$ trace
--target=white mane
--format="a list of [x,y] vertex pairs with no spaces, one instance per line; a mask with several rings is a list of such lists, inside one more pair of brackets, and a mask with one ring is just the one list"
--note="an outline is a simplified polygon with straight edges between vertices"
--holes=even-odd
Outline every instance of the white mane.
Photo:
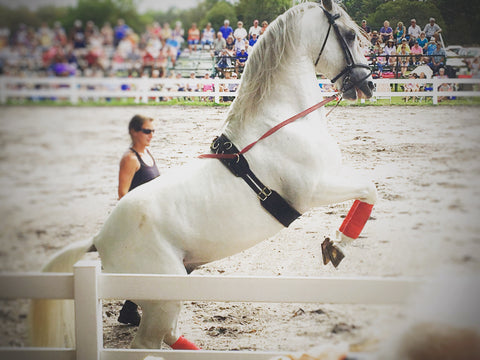
[[[249,56],[242,78],[242,82],[238,95],[232,104],[225,123],[248,121],[256,113],[261,102],[268,97],[274,86],[275,78],[279,72],[285,71],[290,64],[297,48],[301,46],[299,26],[305,11],[306,11],[319,5],[311,2],[304,2],[288,10],[269,25],[266,31],[260,38]],[[361,27],[356,24],[341,7],[335,6],[335,11],[340,13],[341,17],[337,21],[356,31],[362,46],[364,46],[365,36],[361,31]]]
[[242,78],[242,83],[237,97],[233,103],[226,121],[242,121],[251,117],[256,111],[259,105],[270,93],[274,84],[276,74],[289,64],[289,61],[294,54],[295,47],[299,46],[299,37],[298,24],[302,17],[304,11],[317,5],[310,3],[305,3],[290,9],[273,21],[255,45],[248,59]]

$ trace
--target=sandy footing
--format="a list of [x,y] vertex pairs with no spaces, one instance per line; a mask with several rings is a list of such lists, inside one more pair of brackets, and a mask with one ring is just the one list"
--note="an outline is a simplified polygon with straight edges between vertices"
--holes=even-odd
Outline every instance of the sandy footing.
[[[479,107],[443,107],[344,107],[336,109],[329,118],[329,128],[340,144],[345,163],[374,180],[379,193],[379,201],[362,235],[349,249],[347,257],[338,269],[322,265],[320,245],[325,236],[333,236],[352,202],[314,209],[275,236],[244,252],[202,267],[196,273],[222,275],[374,276],[429,276],[445,265],[455,266],[465,272],[478,272],[480,268],[480,127]],[[182,164],[208,150],[208,146],[223,124],[227,108],[156,107],[81,108],[5,107],[0,114],[0,271],[37,271],[48,258],[65,245],[91,236],[97,232],[116,203],[118,160],[129,144],[127,125],[133,114],[141,113],[158,119],[152,149],[161,170]],[[408,315],[408,310],[399,306],[300,304],[263,304],[186,302],[179,324],[183,334],[206,350],[273,350],[296,351],[324,343],[347,342],[354,349],[370,349],[388,334],[396,321]],[[0,346],[23,346],[26,341],[27,301],[0,301]],[[106,302],[104,309],[105,347],[127,347],[137,329],[116,323],[120,301]]]

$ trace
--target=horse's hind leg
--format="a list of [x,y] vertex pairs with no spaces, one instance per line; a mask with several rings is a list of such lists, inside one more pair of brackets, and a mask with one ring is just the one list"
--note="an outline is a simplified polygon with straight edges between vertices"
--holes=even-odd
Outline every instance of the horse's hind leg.
[[177,322],[179,314],[181,310],[181,302],[142,301],[138,302],[142,309],[142,318],[137,332],[131,346],[133,348],[160,348],[163,340],[168,344],[173,344],[178,338]]
[[171,301],[139,301],[139,304],[142,308],[142,319],[139,328],[131,345],[132,348],[160,348],[163,341],[174,349],[195,350],[200,349],[179,334],[177,328],[178,317],[181,310],[181,302]]

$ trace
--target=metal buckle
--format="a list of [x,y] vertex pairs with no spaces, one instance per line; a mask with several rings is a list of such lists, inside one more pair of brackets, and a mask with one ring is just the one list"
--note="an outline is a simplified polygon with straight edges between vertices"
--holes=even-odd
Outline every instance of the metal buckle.
[[258,194],[257,192],[257,196],[261,201],[265,201],[272,193],[272,192],[268,187],[264,187]]
[[215,138],[211,145],[211,149],[213,150],[217,150],[220,146],[220,142],[216,140],[218,140],[218,137],[215,137]]

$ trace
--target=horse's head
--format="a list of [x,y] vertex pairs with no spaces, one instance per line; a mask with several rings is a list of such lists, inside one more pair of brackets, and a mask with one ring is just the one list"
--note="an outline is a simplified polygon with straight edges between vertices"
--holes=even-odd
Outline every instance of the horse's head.
[[330,0],[321,0],[322,4],[305,16],[305,24],[309,27],[304,36],[308,38],[310,55],[314,62],[316,71],[322,73],[331,79],[346,99],[355,100],[359,91],[363,93],[368,98],[372,96],[373,84],[371,76],[371,71],[364,56],[360,45],[363,35],[358,26],[351,19],[344,10]]

